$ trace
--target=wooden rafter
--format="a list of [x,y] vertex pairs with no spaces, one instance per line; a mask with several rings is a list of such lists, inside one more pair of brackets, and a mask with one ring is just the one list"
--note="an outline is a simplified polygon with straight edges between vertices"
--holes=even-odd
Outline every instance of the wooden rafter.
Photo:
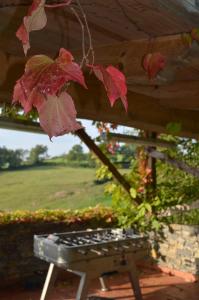
[[150,157],[151,156],[153,158],[158,159],[171,165],[174,167],[179,169],[187,173],[188,174],[190,174],[195,177],[199,178],[199,168],[197,168],[190,166],[184,162],[182,161],[177,160],[171,157],[165,153],[164,153],[151,149],[149,150],[148,148],[148,151],[147,151]]
[[142,145],[146,146],[150,146],[168,148],[175,148],[176,146],[176,144],[172,142],[168,142],[160,139],[148,138],[141,137],[137,136],[122,134],[114,133],[110,132],[109,134],[108,132],[107,139],[114,141],[123,142],[125,143]]
[[41,125],[37,122],[33,122],[28,120],[19,120],[0,116],[0,128],[4,129],[22,131],[31,133],[42,134],[46,134],[42,129],[40,126]]
[[[102,86],[96,79],[91,77],[87,78],[88,91],[86,91],[76,85],[70,87],[70,91],[75,103],[77,111],[77,116],[81,118],[114,123],[156,132],[166,132],[167,123],[176,122],[181,123],[182,130],[179,135],[196,138],[199,137],[198,109],[199,75],[199,48],[196,43],[190,50],[183,42],[180,34],[149,39],[143,34],[136,39],[137,35],[129,36],[129,40],[118,42],[116,39],[107,45],[100,44],[95,44],[95,63],[106,65],[113,64],[122,70],[127,76],[129,109],[127,115],[120,103],[116,103],[113,108],[110,107],[106,95]],[[12,89],[17,79],[22,75],[26,58],[24,58],[20,43],[16,40],[9,38],[9,34],[13,34],[18,25],[15,22],[10,25],[16,26],[8,30],[8,35],[1,34],[0,39],[1,44],[0,59],[1,70],[0,75],[0,105],[4,102],[10,103],[12,98]],[[155,52],[160,52],[167,57],[167,66],[154,81],[149,81],[142,65],[143,56],[150,51]],[[94,24],[92,12],[92,1],[86,1],[87,5],[83,3],[88,10],[88,18],[91,18],[91,25],[94,27],[99,25],[100,19]],[[33,36],[32,49],[39,50],[40,41],[42,44],[42,32],[37,32],[38,42],[34,45],[34,33]],[[58,49],[53,48],[45,42],[46,48],[45,54],[56,55]],[[12,14],[6,9],[2,9],[2,24],[6,23],[7,17],[6,12],[11,18]],[[77,51],[73,51],[74,56],[78,61],[81,57],[81,50],[77,46]],[[95,4],[103,9],[101,2],[97,0]],[[17,21],[18,23],[24,11],[20,12]],[[137,12],[137,7],[132,4],[132,10]],[[52,16],[50,12],[50,18],[49,26],[51,26],[51,20]],[[48,35],[53,32],[47,28]],[[58,14],[58,18],[62,18],[62,14]],[[121,14],[119,7],[117,13]],[[56,29],[53,33],[56,37]],[[108,35],[104,34],[106,37],[106,44]],[[76,34],[75,36],[76,42],[78,41]],[[5,4],[10,1],[4,1]],[[105,25],[101,23],[102,28]],[[58,41],[53,43],[57,45]],[[122,4],[127,7],[126,3]]]

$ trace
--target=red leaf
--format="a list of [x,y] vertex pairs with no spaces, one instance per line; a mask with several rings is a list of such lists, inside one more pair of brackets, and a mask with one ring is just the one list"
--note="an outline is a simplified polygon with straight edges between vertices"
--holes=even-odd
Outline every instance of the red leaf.
[[26,89],[23,85],[23,81],[18,81],[15,86],[14,89],[14,99],[20,99],[19,101],[17,100],[13,100],[13,103],[19,102],[22,106],[24,108],[24,112],[27,113],[32,109],[32,106],[36,107],[37,109],[38,110],[44,101],[45,99],[45,97],[34,88],[30,93],[28,98],[27,96]]
[[108,97],[112,106],[114,105],[115,101],[120,97],[122,101],[126,111],[127,111],[128,107],[127,96],[126,98],[127,91],[126,82],[124,74],[119,71],[119,70],[112,66],[110,66],[105,69],[103,66],[97,65],[96,66],[88,65],[94,72],[94,73],[99,80],[103,83],[107,92]]
[[60,92],[62,88],[69,80],[76,81],[86,87],[84,79],[83,74],[80,68],[77,64],[73,62],[73,58],[71,54],[66,49],[61,49],[60,52],[59,57],[54,61],[47,56],[43,55],[37,55],[28,60],[26,65],[24,74],[17,82],[14,89],[13,100],[14,103],[19,102],[22,106],[26,113],[31,110],[32,106],[33,106],[39,109],[44,100],[47,95],[54,95]]
[[47,20],[44,8],[45,2],[45,0],[33,0],[33,2],[28,11],[27,16],[23,17],[23,22],[19,28],[16,33],[16,35],[22,42],[24,50],[25,55],[26,55],[29,48],[30,48],[29,37],[29,32],[42,29],[46,26]]
[[49,136],[51,138],[54,136],[58,136],[62,135],[66,133],[73,132],[81,128],[82,128],[80,124],[76,122],[76,112],[74,104],[72,99],[70,95],[65,92],[62,92],[59,97],[52,95],[47,95],[47,99],[39,109],[39,114],[40,124],[43,129]]
[[156,76],[160,70],[161,70],[165,67],[166,61],[165,57],[160,53],[156,52],[157,53],[150,53],[145,56],[143,62],[143,66],[146,71],[147,71],[149,79],[156,77]]
[[79,65],[78,64],[74,62],[74,59],[70,52],[63,48],[61,48],[59,52],[59,55],[55,62],[56,62],[59,67],[65,72],[65,77],[67,81],[70,80],[74,81],[79,83],[86,88],[87,88],[85,82],[84,77]]

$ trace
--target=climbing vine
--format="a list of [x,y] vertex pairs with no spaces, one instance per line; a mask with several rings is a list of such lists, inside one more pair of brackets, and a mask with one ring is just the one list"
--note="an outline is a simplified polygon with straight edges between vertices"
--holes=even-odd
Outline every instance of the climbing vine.
[[[73,12],[79,23],[82,31],[82,59],[80,63],[75,62],[72,54],[67,49],[61,48],[58,56],[55,60],[45,55],[36,55],[27,60],[24,73],[18,80],[14,88],[13,103],[20,103],[26,114],[34,107],[38,113],[41,126],[45,132],[49,135],[49,137],[62,135],[69,132],[74,132],[82,127],[76,120],[76,111],[72,97],[68,92],[68,86],[72,81],[80,84],[83,88],[87,89],[87,85],[84,77],[83,70],[94,74],[103,84],[107,93],[111,106],[113,106],[116,100],[120,97],[127,112],[128,107],[127,95],[127,90],[125,77],[118,69],[111,65],[106,67],[94,64],[94,52],[92,44],[92,39],[86,16],[79,0],[63,0],[63,2],[56,4],[47,5],[45,0],[33,0],[33,2],[24,18],[22,23],[17,31],[16,35],[22,43],[25,56],[30,48],[30,35],[31,31],[43,29],[47,22],[46,9],[51,8],[67,7]],[[85,27],[89,41],[89,50],[85,46]],[[77,4],[77,8],[73,4]]]

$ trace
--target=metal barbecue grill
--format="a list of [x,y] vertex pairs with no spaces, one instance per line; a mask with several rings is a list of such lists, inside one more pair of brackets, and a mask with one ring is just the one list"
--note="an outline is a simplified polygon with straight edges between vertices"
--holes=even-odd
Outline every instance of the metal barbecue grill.
[[135,261],[147,255],[149,248],[145,237],[134,234],[133,230],[113,229],[100,229],[96,230],[79,231],[67,233],[56,233],[48,235],[34,235],[34,252],[36,256],[50,263],[50,265],[42,293],[40,300],[45,300],[50,289],[52,287],[57,275],[58,269],[61,268],[80,276],[81,278],[76,297],[76,300],[83,300],[87,299],[87,293],[90,280],[99,277],[101,285],[103,290],[107,290],[104,279],[104,276],[111,272],[120,272],[127,271],[135,294],[136,300],[142,300],[138,277],[136,268]]

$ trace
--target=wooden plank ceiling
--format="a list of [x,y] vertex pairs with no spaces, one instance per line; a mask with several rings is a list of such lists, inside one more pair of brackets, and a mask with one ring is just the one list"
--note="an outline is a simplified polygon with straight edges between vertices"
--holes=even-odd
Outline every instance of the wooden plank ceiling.
[[[182,135],[199,138],[199,46],[195,41],[191,49],[182,43],[181,34],[199,26],[199,1],[188,0],[80,0],[86,14],[92,35],[95,53],[95,63],[117,65],[127,76],[129,109],[127,115],[119,101],[114,108],[110,108],[106,95],[100,83],[93,76],[86,78],[90,90],[87,91],[76,85],[71,86],[71,92],[73,96],[79,117],[121,124],[159,132],[165,132],[167,124],[171,122],[180,122],[182,126]],[[11,102],[14,83],[21,75],[23,71],[25,60],[20,42],[15,38],[15,33],[32,0],[0,0],[0,7],[0,103]],[[47,9],[48,23],[45,29],[31,33],[31,48],[29,56],[42,53],[55,57],[60,47],[65,47],[73,52],[77,60],[81,60],[81,28],[69,9],[58,8],[60,9]],[[149,81],[142,65],[143,56],[150,52],[160,52],[166,56],[167,62],[166,68],[160,72],[155,80]],[[46,1],[49,3],[62,1]]]

